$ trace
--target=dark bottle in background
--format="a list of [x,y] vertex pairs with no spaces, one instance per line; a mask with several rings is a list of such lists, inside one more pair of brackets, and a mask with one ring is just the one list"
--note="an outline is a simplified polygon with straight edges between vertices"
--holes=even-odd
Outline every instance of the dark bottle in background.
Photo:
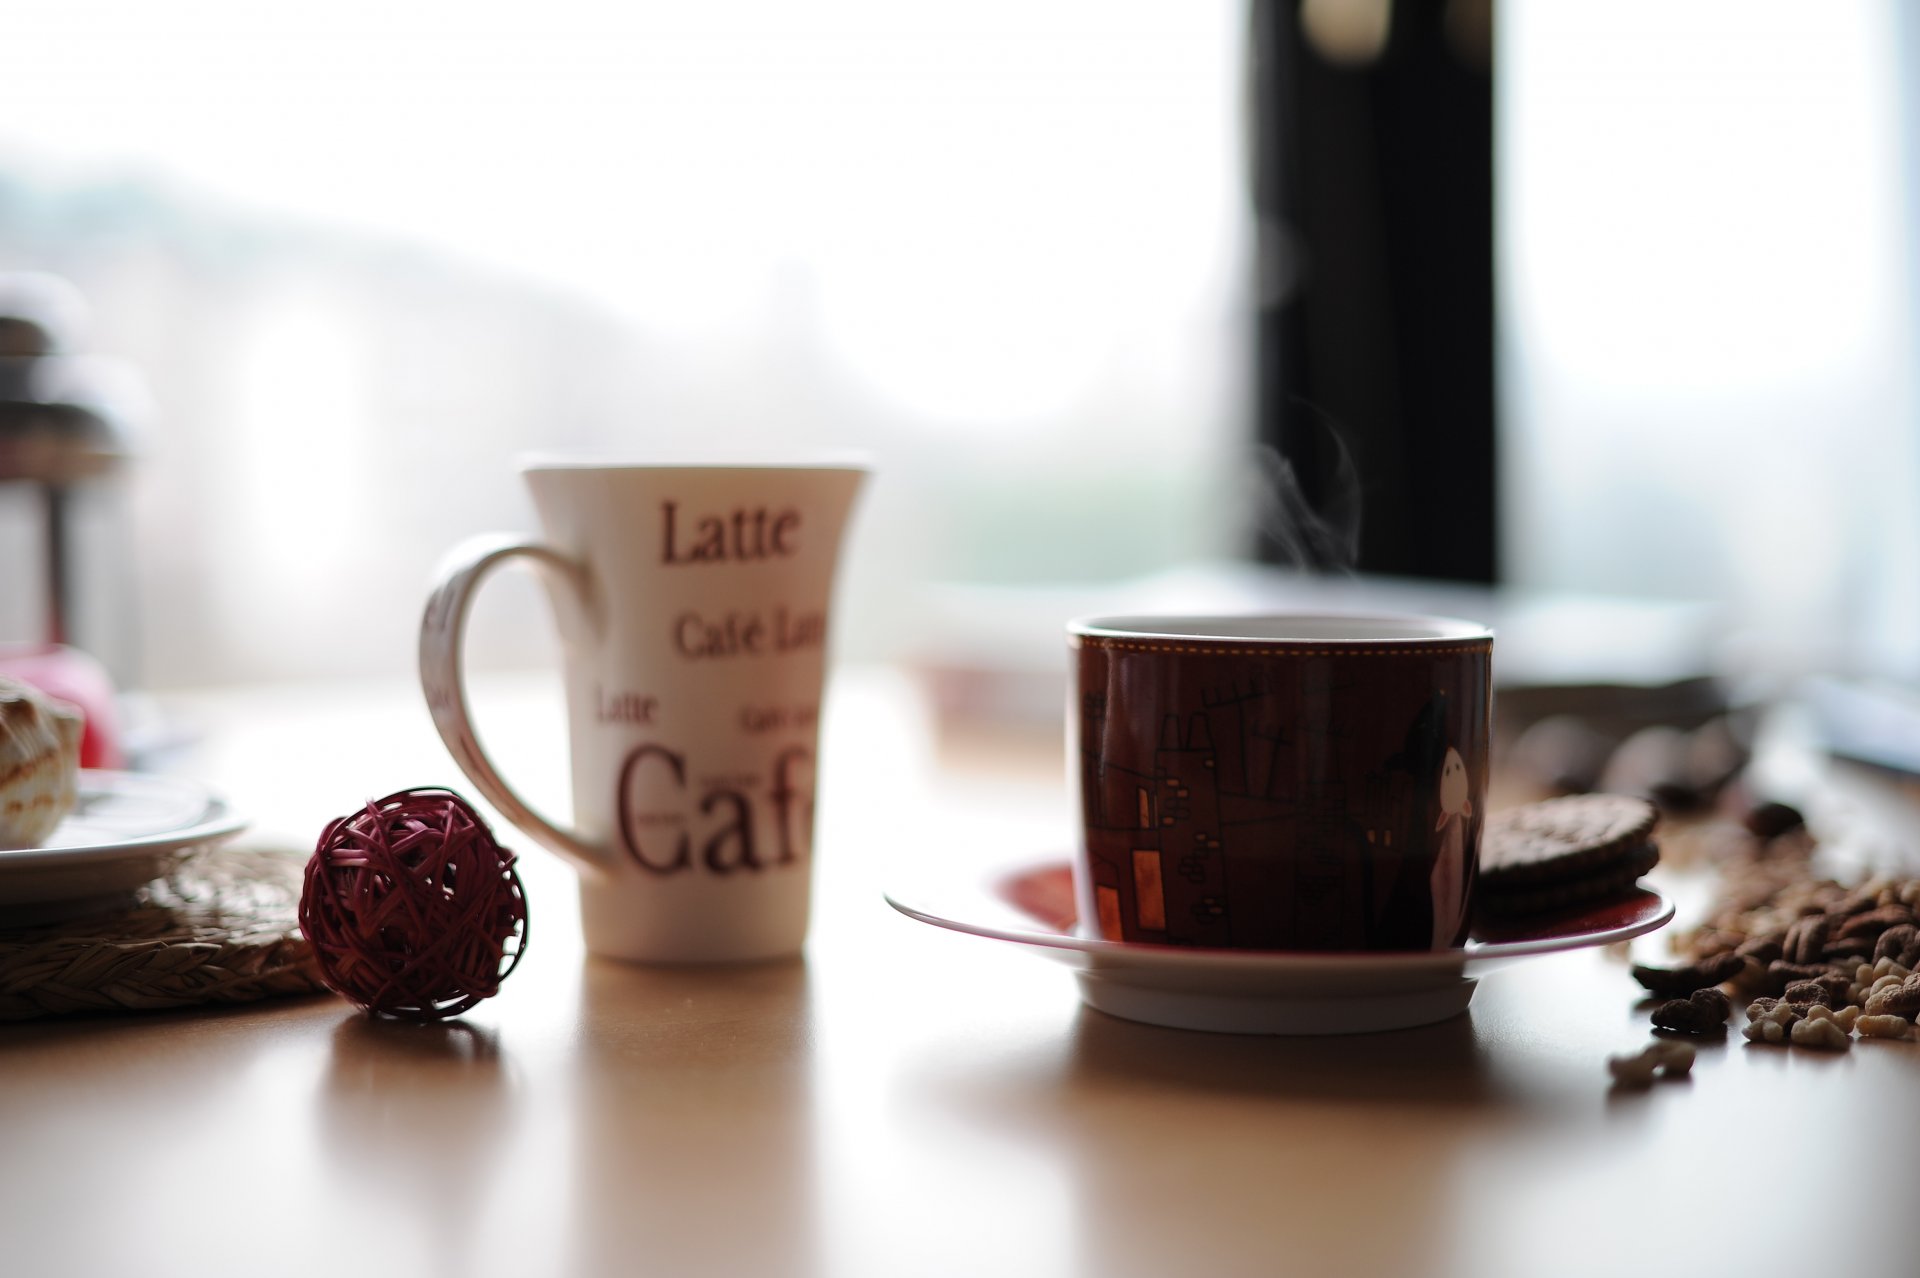
[[[1323,514],[1360,502],[1357,565],[1369,573],[1480,582],[1496,580],[1492,0],[1254,0],[1250,34],[1253,187],[1258,229],[1257,408],[1259,436],[1290,463],[1305,499]],[[1262,557],[1285,557],[1268,541]]]

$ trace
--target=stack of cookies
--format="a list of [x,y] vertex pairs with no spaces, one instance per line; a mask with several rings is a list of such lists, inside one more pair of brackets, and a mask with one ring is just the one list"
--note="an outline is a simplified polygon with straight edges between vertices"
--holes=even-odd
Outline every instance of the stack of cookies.
[[1659,816],[1653,805],[1641,799],[1611,794],[1588,794],[1551,799],[1490,815],[1483,833],[1476,890],[1476,913],[1482,920],[1497,925],[1594,907],[1630,895],[1638,879],[1659,863],[1659,852],[1651,837]]

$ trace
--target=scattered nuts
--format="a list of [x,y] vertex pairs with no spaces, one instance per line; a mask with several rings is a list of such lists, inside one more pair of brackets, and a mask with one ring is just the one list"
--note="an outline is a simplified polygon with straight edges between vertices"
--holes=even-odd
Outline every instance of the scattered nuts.
[[1777,995],[1783,992],[1787,984],[1800,980],[1811,980],[1827,975],[1829,970],[1824,964],[1800,964],[1781,960],[1770,963],[1762,987]]
[[1904,1018],[1890,1015],[1863,1015],[1854,1022],[1854,1027],[1861,1036],[1885,1039],[1908,1039],[1913,1026]]
[[1785,958],[1792,963],[1808,964],[1817,962],[1822,956],[1832,928],[1826,915],[1817,913],[1802,917],[1789,928],[1784,946]]
[[1909,922],[1889,927],[1880,933],[1873,951],[1873,957],[1877,961],[1883,958],[1893,959],[1911,967],[1916,960],[1920,960],[1920,928]]
[[1696,991],[1686,1000],[1671,1000],[1660,1005],[1652,1014],[1652,1023],[1658,1027],[1684,1033],[1705,1034],[1723,1029],[1731,1010],[1731,1001],[1717,988],[1710,987]]
[[1783,937],[1775,933],[1750,939],[1738,945],[1734,952],[1741,957],[1758,960],[1763,966],[1781,958],[1783,953]]
[[1811,979],[1791,983],[1785,987],[1782,997],[1786,1002],[1800,1004],[1812,1004],[1821,1002],[1828,997],[1827,987]]
[[1793,1046],[1838,1051],[1849,1049],[1853,1037],[1828,1016],[1817,1019],[1807,1018],[1795,1023],[1788,1035]]
[[1618,1086],[1639,1090],[1652,1087],[1658,1065],[1644,1052],[1635,1055],[1610,1057],[1607,1063],[1609,1072]]
[[1669,1078],[1680,1078],[1689,1074],[1695,1060],[1695,1052],[1690,1044],[1658,1039],[1634,1055],[1609,1057],[1608,1069],[1618,1087],[1642,1090],[1651,1086],[1657,1072]]
[[1850,1001],[1848,997],[1853,982],[1840,973],[1823,972],[1816,976],[1789,983],[1782,991],[1782,996],[1786,1001],[1794,1003],[1825,1003],[1829,1006],[1841,1006]]
[[1781,1002],[1758,1019],[1780,1025],[1784,1028],[1789,1027],[1804,1017],[1804,1010],[1799,1006]]
[[1862,1009],[1857,1006],[1846,1006],[1837,1011],[1821,1004],[1815,1004],[1808,1007],[1802,1019],[1810,1021],[1817,1020],[1830,1020],[1837,1024],[1844,1030],[1851,1034]]
[[1746,966],[1745,960],[1734,953],[1721,953],[1701,960],[1694,964],[1669,969],[1640,965],[1633,966],[1631,970],[1635,979],[1652,994],[1666,998],[1685,998],[1697,990],[1718,985],[1740,974]]
[[1878,937],[1896,926],[1912,926],[1914,922],[1913,912],[1907,907],[1895,904],[1871,909],[1848,918],[1841,926],[1838,933],[1839,938]]
[[1696,944],[1694,948],[1699,952],[1709,954],[1717,954],[1737,949],[1749,939],[1742,933],[1704,928],[1695,937]]
[[[1749,813],[1744,853],[1735,831],[1725,851],[1715,844],[1714,864],[1721,877],[1721,898],[1698,927],[1675,942],[1682,961],[1672,968],[1636,967],[1635,976],[1655,995],[1669,996],[1652,1011],[1655,1027],[1692,1035],[1719,1032],[1731,1008],[1718,987],[1724,985],[1749,998],[1741,1037],[1754,1044],[1785,1044],[1822,1051],[1848,1051],[1855,1035],[1889,1041],[1920,1041],[1920,879],[1877,876],[1850,885],[1815,875],[1811,869],[1815,843],[1802,830],[1798,812],[1765,804]],[[1658,1072],[1643,1058],[1627,1069],[1634,1078]]]
[[[1920,1015],[1920,983],[1916,983],[1915,978],[1911,977],[1898,985],[1885,988],[1878,988],[1877,992],[1871,993],[1865,1005],[1865,1011],[1870,1015],[1898,1015],[1910,1021]],[[1876,982],[1877,987],[1882,985],[1887,978],[1883,978],[1883,982]]]

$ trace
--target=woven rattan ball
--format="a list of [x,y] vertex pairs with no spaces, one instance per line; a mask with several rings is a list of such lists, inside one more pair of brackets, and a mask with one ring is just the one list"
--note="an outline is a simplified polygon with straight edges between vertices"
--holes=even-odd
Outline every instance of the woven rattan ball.
[[299,917],[326,984],[370,1012],[407,1019],[434,1020],[459,1016],[495,993],[524,953],[528,934],[526,901],[511,851],[500,846],[483,820],[462,797],[443,788],[397,791],[327,825],[306,868]]

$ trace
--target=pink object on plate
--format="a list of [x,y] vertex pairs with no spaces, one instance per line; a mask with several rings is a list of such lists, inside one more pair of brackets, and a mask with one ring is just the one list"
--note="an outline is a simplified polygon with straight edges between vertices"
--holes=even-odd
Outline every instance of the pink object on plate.
[[101,663],[78,649],[56,645],[0,646],[0,672],[78,707],[86,718],[79,759],[83,768],[117,770],[126,766],[114,687]]

